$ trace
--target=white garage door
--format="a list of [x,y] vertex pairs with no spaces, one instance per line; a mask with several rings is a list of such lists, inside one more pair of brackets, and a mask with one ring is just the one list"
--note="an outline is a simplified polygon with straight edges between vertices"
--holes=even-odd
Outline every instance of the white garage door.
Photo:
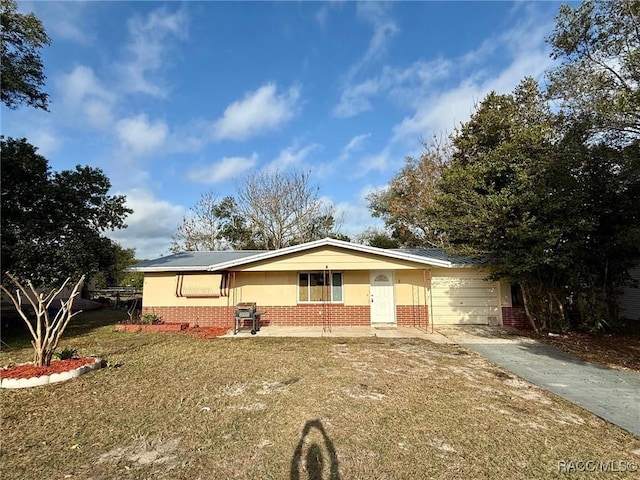
[[454,274],[449,274],[449,272],[435,273],[432,279],[433,296],[431,317],[435,324],[498,324],[499,315],[498,311],[499,287],[498,282],[487,282],[475,272],[462,271]]

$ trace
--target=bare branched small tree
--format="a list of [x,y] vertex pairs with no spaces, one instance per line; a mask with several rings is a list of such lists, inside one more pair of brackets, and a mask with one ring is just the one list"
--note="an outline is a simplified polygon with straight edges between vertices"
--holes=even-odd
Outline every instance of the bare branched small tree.
[[247,175],[239,186],[237,196],[237,210],[240,216],[251,229],[258,245],[268,249],[277,249],[330,236],[335,233],[336,225],[333,206],[319,199],[319,187],[312,183],[308,172],[261,171]]
[[229,199],[227,198],[220,200],[214,192],[207,192],[202,194],[198,203],[191,207],[189,213],[184,217],[183,221],[172,238],[172,244],[171,251],[175,253],[183,251],[208,251],[227,250],[231,248],[230,242],[224,238],[224,229],[228,221],[227,214]]
[[[60,308],[52,319],[50,315],[49,310],[58,296],[65,288],[69,282],[69,277],[58,289],[53,289],[47,294],[38,292],[31,281],[27,281],[25,286],[13,275],[7,272],[7,276],[16,288],[15,294],[1,284],[0,287],[13,303],[18,313],[27,326],[33,338],[32,343],[34,350],[34,365],[39,366],[49,366],[62,334],[72,318],[81,311],[72,312],[72,305],[75,298],[79,293],[85,277],[81,277],[75,285],[68,299],[64,300],[60,299]],[[35,318],[31,318],[25,310],[26,305],[22,302],[24,297],[34,310]]]

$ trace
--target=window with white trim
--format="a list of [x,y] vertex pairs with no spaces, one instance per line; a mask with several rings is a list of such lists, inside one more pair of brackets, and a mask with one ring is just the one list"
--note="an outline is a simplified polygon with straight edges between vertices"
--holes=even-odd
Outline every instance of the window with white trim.
[[324,302],[343,303],[343,280],[341,272],[302,272],[298,274],[298,303],[315,303]]

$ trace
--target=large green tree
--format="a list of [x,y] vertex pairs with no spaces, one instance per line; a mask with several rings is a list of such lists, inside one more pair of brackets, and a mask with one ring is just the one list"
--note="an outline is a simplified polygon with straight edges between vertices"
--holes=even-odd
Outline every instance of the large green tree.
[[576,123],[569,130],[564,122],[561,129],[534,81],[526,78],[513,93],[506,95],[490,94],[480,104],[472,116],[452,137],[455,153],[439,184],[440,194],[437,198],[435,226],[446,233],[450,245],[459,252],[490,258],[494,278],[506,278],[521,285],[527,309],[533,324],[540,328],[566,328],[572,314],[587,328],[597,328],[617,320],[616,296],[629,268],[640,256],[640,195],[640,159],[637,142],[622,147],[589,141],[589,125]]
[[2,162],[1,177],[1,223],[2,273],[10,271],[19,278],[30,280],[35,284],[56,284],[68,277],[77,277],[111,268],[114,260],[114,243],[101,234],[105,231],[125,227],[124,218],[133,211],[124,206],[125,197],[109,195],[110,181],[100,169],[78,166],[73,170],[52,172],[46,159],[37,153],[37,149],[24,139],[2,138],[1,145]]
[[563,63],[549,73],[550,82],[549,93],[554,100],[559,101],[563,114],[572,118],[571,122],[588,120],[591,134],[605,134],[611,140],[626,142],[630,138],[637,138],[640,134],[640,0],[585,0],[577,9],[567,5],[561,6],[553,34],[548,39],[553,49],[553,56]]
[[547,175],[563,188],[564,204],[569,207],[563,211],[567,224],[572,225],[574,234],[570,281],[572,306],[583,326],[593,329],[616,323],[619,317],[618,296],[621,288],[629,281],[628,270],[640,261],[640,140],[623,146],[587,141],[591,135],[582,126],[574,126],[572,130],[567,132],[558,148],[558,161],[552,165]]
[[43,65],[40,55],[40,51],[44,46],[49,45],[50,41],[41,22],[33,13],[23,14],[18,12],[16,2],[12,0],[0,0],[0,12],[1,34],[0,42],[1,62],[1,101],[10,108],[15,108],[22,103],[44,110],[48,109],[48,95],[43,91],[45,78]]
[[95,287],[99,288],[119,286],[126,286],[138,288],[142,288],[143,284],[143,274],[140,272],[129,272],[125,270],[129,267],[143,261],[136,259],[135,253],[135,249],[122,247],[119,243],[102,236],[103,248],[97,250],[103,254],[100,258],[100,269],[96,274],[92,276],[92,282]]
[[[547,165],[553,162],[553,118],[536,83],[531,79],[525,79],[512,94],[491,93],[479,104],[471,117],[452,137],[454,152],[451,162],[438,185],[440,192],[438,196],[434,224],[446,234],[450,247],[458,253],[491,258],[495,278],[507,278],[521,285],[532,320],[537,316],[543,328],[552,315],[562,314],[564,272],[571,267],[564,250],[568,248],[563,214],[559,198],[546,198],[549,179],[544,174]],[[545,312],[532,303],[534,299],[545,299],[538,304],[547,307]]]
[[[432,143],[425,145],[425,150],[419,158],[410,157],[406,158],[404,167],[394,177],[385,188],[373,192],[366,197],[373,216],[383,219],[386,228],[391,234],[392,243],[406,247],[424,246],[443,247],[446,241],[443,233],[434,227],[433,219],[435,200],[438,193],[438,184],[443,172],[447,167],[451,153],[451,145],[447,142],[441,142],[434,139]],[[374,235],[370,240],[384,244],[389,242],[381,237]]]

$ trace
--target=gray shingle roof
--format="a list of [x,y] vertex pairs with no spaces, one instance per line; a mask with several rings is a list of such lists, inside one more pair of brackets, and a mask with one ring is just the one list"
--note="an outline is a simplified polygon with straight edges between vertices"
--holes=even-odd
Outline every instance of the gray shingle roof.
[[221,251],[199,252],[183,252],[139,263],[127,268],[132,271],[150,272],[157,271],[204,271],[208,266],[249,257],[264,252],[259,250],[242,250],[240,251]]
[[331,246],[359,252],[370,253],[387,257],[411,261],[418,263],[449,268],[457,266],[463,267],[483,265],[485,261],[449,255],[442,249],[383,249],[327,238],[324,239],[271,251],[263,250],[225,251],[201,252],[184,252],[140,263],[128,268],[129,271],[153,272],[174,271],[210,271],[223,270],[255,261],[262,261],[323,246]]
[[446,253],[443,249],[433,248],[404,248],[400,249],[390,249],[390,250],[402,253],[449,262],[455,265],[472,266],[482,265],[486,263],[485,260],[451,255]]

